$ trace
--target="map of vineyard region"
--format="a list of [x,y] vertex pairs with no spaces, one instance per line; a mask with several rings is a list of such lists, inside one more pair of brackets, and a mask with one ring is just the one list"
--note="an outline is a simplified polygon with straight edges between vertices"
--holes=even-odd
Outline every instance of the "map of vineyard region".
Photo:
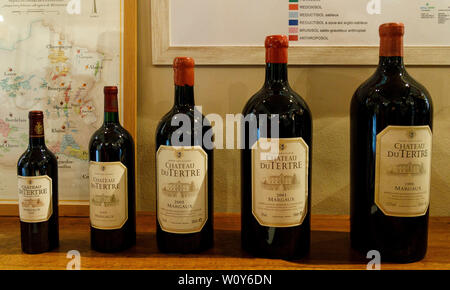
[[77,0],[22,1],[0,0],[0,192],[0,200],[4,202],[14,202],[18,199],[17,192],[17,162],[28,146],[28,113],[31,109],[44,111],[46,141],[47,147],[58,157],[59,173],[59,200],[64,201],[88,201],[88,149],[90,137],[103,123],[103,86],[108,85],[120,86],[121,72],[121,26],[122,0]]

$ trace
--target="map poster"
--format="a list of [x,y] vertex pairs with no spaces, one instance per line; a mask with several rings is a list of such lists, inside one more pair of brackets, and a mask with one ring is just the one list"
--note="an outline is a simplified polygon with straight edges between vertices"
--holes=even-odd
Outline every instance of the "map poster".
[[88,149],[90,137],[103,123],[103,87],[107,85],[117,85],[121,89],[122,63],[123,0],[0,0],[0,203],[16,203],[18,198],[17,191],[17,161],[28,145],[28,111],[33,110],[43,110],[45,118],[46,145],[58,157],[59,171],[59,200],[68,203],[77,203],[88,200]]

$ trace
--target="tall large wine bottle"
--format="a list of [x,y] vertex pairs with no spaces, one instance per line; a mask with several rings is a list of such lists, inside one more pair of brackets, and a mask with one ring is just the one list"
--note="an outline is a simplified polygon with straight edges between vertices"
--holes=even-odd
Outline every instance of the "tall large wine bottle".
[[186,253],[203,251],[213,246],[213,147],[203,142],[205,134],[212,128],[209,123],[195,107],[194,98],[194,60],[186,57],[179,57],[174,60],[175,99],[173,107],[162,119],[157,127],[156,138],[156,167],[157,219],[157,240],[158,248],[163,252],[171,252]]
[[397,262],[413,262],[421,259],[426,255],[429,208],[433,109],[431,99],[427,90],[406,72],[403,57],[403,45],[404,25],[399,23],[388,23],[380,26],[379,32],[381,37],[379,66],[374,75],[359,87],[353,97],[351,104],[351,242],[353,247],[362,251],[379,250],[382,260]]
[[95,132],[90,141],[89,150],[90,163],[89,168],[90,192],[91,247],[96,251],[105,252],[117,252],[128,248],[134,245],[136,240],[135,193],[135,161],[134,142],[132,136],[119,123],[117,87],[104,87],[105,98],[104,121],[102,127]]
[[312,147],[312,122],[310,110],[305,102],[289,85],[287,65],[288,55],[288,40],[286,36],[276,35],[266,37],[266,78],[262,89],[249,100],[243,111],[245,118],[245,146],[242,152],[242,244],[244,249],[254,255],[278,258],[295,259],[308,253],[310,241],[311,157]]
[[22,249],[25,253],[34,254],[45,252],[58,247],[59,243],[58,212],[58,167],[57,160],[53,153],[46,147],[44,133],[44,114],[40,111],[33,111],[29,113],[29,146],[26,151],[20,158],[18,162],[18,179],[19,205]]

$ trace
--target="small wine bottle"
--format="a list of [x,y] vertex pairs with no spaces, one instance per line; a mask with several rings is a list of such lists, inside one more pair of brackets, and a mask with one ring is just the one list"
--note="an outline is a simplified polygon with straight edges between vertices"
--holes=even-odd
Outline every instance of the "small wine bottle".
[[44,114],[40,111],[31,111],[29,114],[29,146],[26,151],[20,158],[18,162],[18,177],[19,207],[21,231],[21,242],[23,252],[30,254],[36,254],[49,251],[59,246],[58,209],[58,167],[57,160],[53,153],[46,147],[44,133]]
[[413,262],[421,259],[426,255],[427,244],[430,186],[433,106],[430,96],[426,89],[411,77],[406,71],[403,58],[403,47],[404,25],[400,23],[388,23],[380,26],[379,30],[381,39],[379,65],[374,75],[357,89],[351,103],[351,241],[352,247],[361,251],[365,254],[370,250],[378,250],[383,260],[394,262]]
[[[287,64],[288,58],[288,40],[286,36],[275,35],[266,37],[266,78],[263,88],[248,101],[243,111],[246,120],[252,120],[252,115],[257,122],[255,126],[245,123],[245,146],[242,152],[242,217],[242,247],[248,252],[254,255],[275,258],[293,259],[302,257],[309,252],[310,238],[310,223],[312,120],[310,111],[306,103],[289,85]],[[278,135],[273,130],[274,124],[278,131]],[[270,153],[265,149],[271,148]]]
[[[156,151],[157,233],[157,240],[158,248],[163,252],[189,253],[203,251],[213,246],[213,150],[212,146],[205,146],[203,139],[205,133],[211,130],[210,124],[195,107],[194,96],[194,60],[186,57],[179,57],[174,60],[175,99],[173,108],[161,119],[156,132]],[[182,120],[182,126],[173,126],[172,122]],[[191,123],[187,127],[185,123]]]
[[101,252],[115,252],[124,250],[134,245],[136,241],[135,184],[135,161],[134,142],[132,136],[120,124],[118,110],[118,87],[104,87],[105,99],[104,122],[101,128],[96,131],[90,140],[89,151],[90,164],[89,168],[90,190],[91,247],[95,250]]

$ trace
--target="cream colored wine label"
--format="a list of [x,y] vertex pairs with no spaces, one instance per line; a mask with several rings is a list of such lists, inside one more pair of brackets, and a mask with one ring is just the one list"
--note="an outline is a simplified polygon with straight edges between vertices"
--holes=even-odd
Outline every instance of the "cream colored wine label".
[[301,225],[307,213],[308,193],[308,166],[309,147],[302,138],[267,139],[262,138],[252,146],[252,211],[254,216],[261,226],[276,227],[291,227]]
[[173,233],[180,233],[180,234],[200,232],[208,219],[208,196],[207,171],[208,157],[205,151],[199,146],[186,147],[160,146],[156,156],[157,162],[157,195],[158,221],[163,231]]
[[377,135],[375,186],[375,202],[378,207],[385,215],[401,217],[413,217],[425,215],[429,207],[430,193],[430,184],[432,141],[432,133],[429,126],[389,126]]
[[89,167],[90,189],[90,216],[91,226],[97,229],[108,230],[121,229],[128,219],[128,191],[127,168],[120,162],[97,162],[91,161]]
[[18,176],[19,207],[20,221],[28,223],[36,223],[48,221],[53,213],[52,198],[52,179],[48,176],[26,177]]

